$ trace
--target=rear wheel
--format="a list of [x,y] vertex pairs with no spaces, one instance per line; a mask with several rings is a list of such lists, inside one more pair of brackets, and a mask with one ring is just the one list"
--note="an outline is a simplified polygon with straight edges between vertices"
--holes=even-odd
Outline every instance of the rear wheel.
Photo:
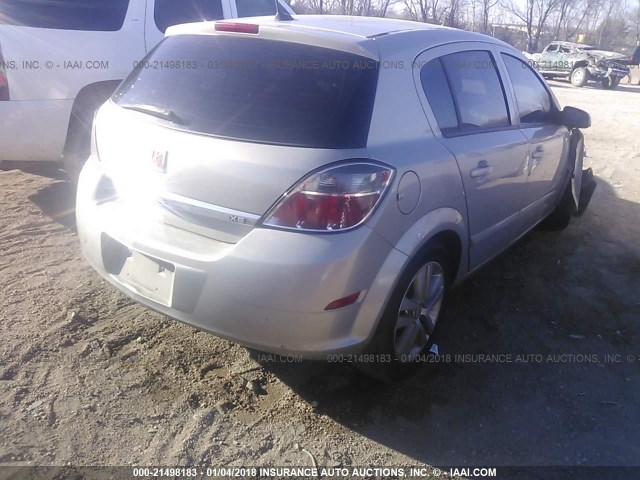
[[412,260],[401,277],[387,305],[370,345],[365,353],[374,355],[375,362],[360,364],[360,368],[370,375],[385,381],[402,380],[414,372],[432,347],[443,315],[445,296],[452,279],[451,257],[444,246],[439,243],[431,244],[419,255]]
[[589,79],[589,74],[588,70],[584,67],[577,67],[571,72],[570,79],[572,85],[579,87],[586,85]]

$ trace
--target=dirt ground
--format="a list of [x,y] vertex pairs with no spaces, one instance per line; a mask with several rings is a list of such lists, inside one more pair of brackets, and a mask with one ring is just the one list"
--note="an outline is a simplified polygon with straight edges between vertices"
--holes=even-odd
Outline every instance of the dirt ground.
[[348,365],[276,362],[244,348],[193,329],[134,304],[100,279],[81,258],[74,228],[73,197],[69,184],[40,168],[0,171],[0,464],[61,465],[298,465],[356,466],[369,465],[640,465],[640,87],[624,85],[614,92],[592,87],[577,89],[564,82],[551,82],[562,104],[584,108],[592,114],[593,127],[585,131],[589,158],[585,162],[594,168],[599,185],[588,211],[561,233],[535,232],[452,293],[439,344],[442,354],[544,355],[512,363],[453,360],[426,366],[412,379],[395,387],[370,381]]

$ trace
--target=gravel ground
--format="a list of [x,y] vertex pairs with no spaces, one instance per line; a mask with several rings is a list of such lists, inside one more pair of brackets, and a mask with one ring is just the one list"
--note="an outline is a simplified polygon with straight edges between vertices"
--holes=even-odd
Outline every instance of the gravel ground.
[[[571,87],[568,83],[551,82],[562,104],[584,108],[592,114],[593,127],[585,131],[590,166],[594,168],[599,184],[588,212],[562,233],[534,232],[450,295],[447,319],[438,342],[442,353],[456,359],[426,366],[413,378],[399,385],[385,385],[369,380],[348,365],[280,362],[196,330],[134,304],[99,278],[81,258],[74,229],[72,188],[53,172],[34,168],[0,171],[0,306],[0,464],[23,465],[313,465],[340,466],[373,465],[640,465],[640,323],[640,87],[623,85],[617,91]],[[513,354],[511,363],[474,361],[487,354]],[[459,354],[477,355],[465,360]]]

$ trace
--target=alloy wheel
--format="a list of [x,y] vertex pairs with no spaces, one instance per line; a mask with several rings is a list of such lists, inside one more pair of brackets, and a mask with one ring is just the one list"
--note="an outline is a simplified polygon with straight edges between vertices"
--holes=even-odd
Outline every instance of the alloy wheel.
[[445,280],[442,266],[438,262],[432,261],[427,263],[418,270],[406,291],[399,308],[394,334],[394,349],[396,358],[402,362],[411,362],[425,349],[435,329],[440,312],[444,295]]

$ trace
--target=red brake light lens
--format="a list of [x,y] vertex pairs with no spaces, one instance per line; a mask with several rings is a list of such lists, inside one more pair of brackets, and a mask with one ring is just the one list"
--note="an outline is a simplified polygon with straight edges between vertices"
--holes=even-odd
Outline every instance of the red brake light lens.
[[259,34],[259,25],[253,24],[248,24],[229,22],[221,22],[215,24],[215,31],[226,32],[240,33],[251,34]]
[[370,163],[352,163],[335,167],[313,174],[302,181],[279,202],[266,217],[264,225],[297,230],[326,231],[339,231],[355,227],[364,222],[374,210],[390,184],[393,172],[392,168]]

